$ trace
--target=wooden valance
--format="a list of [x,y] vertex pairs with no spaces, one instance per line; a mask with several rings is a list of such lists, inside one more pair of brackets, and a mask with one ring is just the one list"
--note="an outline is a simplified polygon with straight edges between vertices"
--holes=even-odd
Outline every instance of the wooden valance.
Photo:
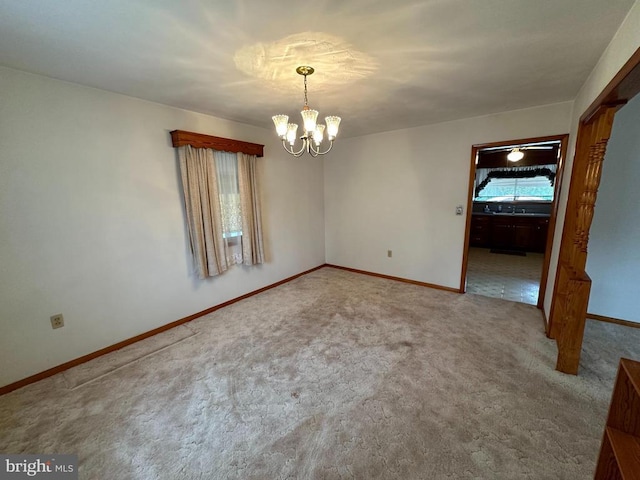
[[218,137],[179,130],[173,130],[171,134],[173,145],[176,148],[180,146],[189,145],[196,148],[209,148],[221,151],[234,152],[241,152],[250,155],[255,155],[258,157],[264,157],[263,151],[264,146],[259,144]]

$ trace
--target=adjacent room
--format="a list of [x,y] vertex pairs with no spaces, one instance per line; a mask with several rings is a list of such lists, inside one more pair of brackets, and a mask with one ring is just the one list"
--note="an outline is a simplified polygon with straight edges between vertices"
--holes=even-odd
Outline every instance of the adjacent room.
[[[631,466],[611,460],[618,445],[633,445],[640,430],[608,415],[621,358],[640,360],[638,213],[640,86],[640,0],[499,0],[291,2],[49,1],[0,1],[0,461],[0,475],[31,461],[68,461],[74,471],[64,478],[147,479],[276,479],[615,478]],[[624,374],[640,376],[632,361]]]
[[558,167],[564,154],[561,139],[546,138],[531,142],[515,141],[508,145],[478,147],[473,170],[474,181],[468,256],[466,292],[535,305],[538,303],[547,247],[551,247],[553,240],[553,231],[548,228],[553,213],[556,209],[556,198]]

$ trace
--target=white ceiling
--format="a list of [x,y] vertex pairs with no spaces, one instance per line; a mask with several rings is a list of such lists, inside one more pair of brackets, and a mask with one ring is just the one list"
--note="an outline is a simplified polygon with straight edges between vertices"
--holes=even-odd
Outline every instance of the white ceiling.
[[302,100],[302,78],[295,73],[295,66],[306,64],[316,68],[316,73],[309,77],[309,104],[320,111],[320,117],[331,114],[343,117],[340,136],[354,136],[570,100],[575,96],[635,0],[317,0],[312,2],[273,0],[101,0],[0,0],[0,61],[1,65],[272,129],[271,115],[282,112],[298,118]]

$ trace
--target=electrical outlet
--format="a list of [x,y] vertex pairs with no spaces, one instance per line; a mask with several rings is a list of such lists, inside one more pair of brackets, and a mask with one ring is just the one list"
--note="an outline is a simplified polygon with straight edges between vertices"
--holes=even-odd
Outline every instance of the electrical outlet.
[[387,255],[390,259],[392,256],[392,250],[388,250],[387,253]]
[[456,215],[462,215],[463,213],[463,207],[464,206],[460,205],[456,207]]
[[50,317],[51,324],[53,329],[55,329],[60,328],[64,326],[64,319],[62,314],[57,314]]

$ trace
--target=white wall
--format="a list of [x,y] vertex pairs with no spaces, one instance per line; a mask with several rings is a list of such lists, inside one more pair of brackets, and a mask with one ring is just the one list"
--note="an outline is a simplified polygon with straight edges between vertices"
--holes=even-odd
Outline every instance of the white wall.
[[[342,140],[339,151],[325,159],[325,190],[326,254],[328,263],[425,282],[452,288],[459,288],[464,246],[465,216],[455,216],[455,205],[467,205],[471,148],[475,144],[568,133],[572,102],[546,106]],[[393,250],[393,258],[386,257],[388,249]]]
[[592,280],[592,285],[588,312],[596,314],[631,321],[640,322],[640,298],[637,293],[640,283],[640,213],[637,209],[640,205],[640,154],[640,96],[637,96],[616,114],[611,138],[608,145],[590,234],[588,259],[586,270]]
[[[0,67],[0,309],[0,385],[4,385],[194,313],[324,263],[323,168],[321,159],[296,159],[284,153],[275,135],[270,131]],[[175,153],[168,133],[175,128],[265,144],[265,157],[259,160],[268,261],[260,267],[237,267],[214,279],[198,281],[191,269]],[[51,330],[49,316],[64,313],[65,328]]]
[[579,120],[581,116],[618,72],[626,62],[640,46],[640,0],[636,0],[624,21],[616,33],[594,69],[581,89],[574,103],[574,109],[571,124],[571,129],[569,143],[569,151],[563,175],[563,182],[566,186],[562,190],[559,198],[558,221],[557,221],[544,305],[544,310],[548,319],[555,280],[562,231],[568,195],[570,178],[573,162]]

